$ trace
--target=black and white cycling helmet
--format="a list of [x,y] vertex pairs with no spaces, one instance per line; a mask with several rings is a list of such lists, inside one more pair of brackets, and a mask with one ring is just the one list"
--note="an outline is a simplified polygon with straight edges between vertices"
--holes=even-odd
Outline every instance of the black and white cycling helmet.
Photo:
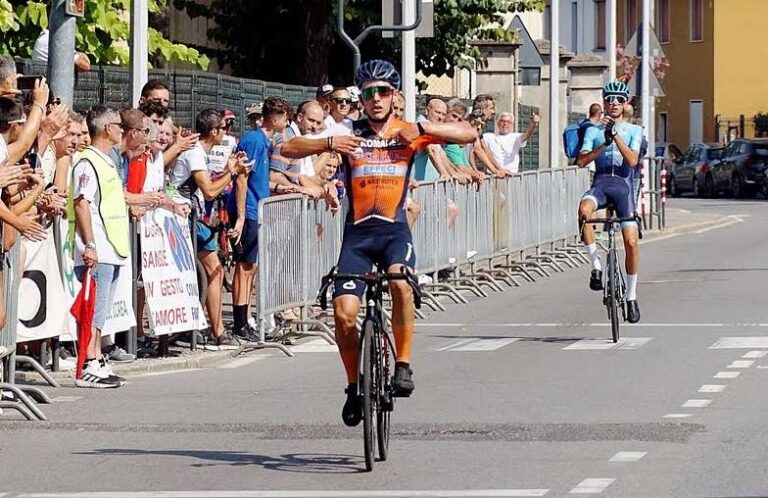
[[401,78],[394,66],[389,62],[381,60],[371,60],[361,65],[358,69],[355,78],[355,84],[358,88],[362,88],[363,84],[370,81],[386,81],[396,89],[400,89]]

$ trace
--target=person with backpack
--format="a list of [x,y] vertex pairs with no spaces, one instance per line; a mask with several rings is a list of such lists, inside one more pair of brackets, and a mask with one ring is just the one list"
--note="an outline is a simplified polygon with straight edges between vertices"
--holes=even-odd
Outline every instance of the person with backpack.
[[[596,102],[589,106],[589,117],[576,124],[569,125],[564,132],[564,141],[565,153],[568,158],[572,160],[572,164],[575,164],[575,161],[578,156],[584,141],[584,137],[588,128],[595,126],[600,126],[603,112],[602,106]],[[589,170],[594,172],[594,164],[589,164]]]

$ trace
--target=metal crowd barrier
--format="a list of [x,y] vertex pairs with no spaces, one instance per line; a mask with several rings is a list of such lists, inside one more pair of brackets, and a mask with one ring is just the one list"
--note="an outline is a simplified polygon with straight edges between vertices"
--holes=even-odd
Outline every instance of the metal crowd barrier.
[[3,277],[3,294],[6,313],[6,324],[0,331],[0,367],[2,371],[2,377],[0,381],[0,416],[3,409],[16,410],[28,420],[48,420],[30,396],[36,399],[41,396],[44,401],[48,398],[38,389],[28,386],[22,387],[15,385],[15,373],[18,313],[18,290],[21,278],[20,269],[20,260],[21,248],[18,239],[9,252],[5,254]]
[[[412,192],[412,198],[421,210],[412,228],[418,273],[430,277],[422,283],[426,305],[434,309],[445,309],[438,297],[466,303],[465,291],[483,297],[490,290],[503,290],[502,284],[519,285],[518,280],[530,281],[587,261],[575,243],[578,235],[577,210],[580,198],[589,186],[589,170],[572,167],[560,169],[525,172],[506,179],[493,179],[478,185],[461,185],[445,181],[425,182]],[[254,347],[278,347],[291,354],[284,346],[266,338],[275,332],[266,326],[268,316],[299,308],[298,318],[290,319],[291,333],[320,336],[333,344],[332,332],[323,318],[311,316],[321,278],[336,263],[341,245],[345,209],[335,215],[328,212],[324,201],[310,200],[298,194],[263,199],[260,204],[259,227],[258,315],[260,319],[260,343]]]
[[662,229],[665,227],[666,190],[667,172],[665,165],[665,159],[662,157],[646,157],[641,159],[641,177],[639,186],[638,201],[638,212],[642,219],[644,228],[649,229],[654,229],[654,220],[657,228]]

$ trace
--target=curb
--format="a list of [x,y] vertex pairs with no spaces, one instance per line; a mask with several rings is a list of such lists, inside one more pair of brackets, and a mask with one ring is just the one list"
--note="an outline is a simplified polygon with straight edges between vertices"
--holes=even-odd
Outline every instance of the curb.
[[[150,359],[141,359],[122,364],[112,363],[112,367],[116,374],[128,377],[135,375],[164,372],[179,370],[191,370],[212,367],[232,359],[232,351],[209,351],[204,353],[192,353],[178,357]],[[41,383],[46,382],[37,372],[27,371],[16,371],[16,381]],[[55,381],[64,382],[72,380],[74,375],[72,371],[47,372]]]

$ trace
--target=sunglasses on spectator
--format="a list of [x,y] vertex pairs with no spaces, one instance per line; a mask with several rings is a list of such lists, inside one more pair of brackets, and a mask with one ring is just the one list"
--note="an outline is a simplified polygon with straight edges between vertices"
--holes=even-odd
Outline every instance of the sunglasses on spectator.
[[618,105],[624,104],[628,101],[628,97],[621,95],[609,95],[604,97],[605,102],[606,102],[611,105],[613,105],[620,104]]
[[377,94],[384,98],[391,96],[394,92],[394,88],[387,86],[371,86],[373,87],[368,87],[361,90],[361,95],[363,99],[368,100],[373,99],[374,95]]
[[335,98],[333,99],[337,104],[342,105],[349,105],[352,103],[351,99],[347,98]]

